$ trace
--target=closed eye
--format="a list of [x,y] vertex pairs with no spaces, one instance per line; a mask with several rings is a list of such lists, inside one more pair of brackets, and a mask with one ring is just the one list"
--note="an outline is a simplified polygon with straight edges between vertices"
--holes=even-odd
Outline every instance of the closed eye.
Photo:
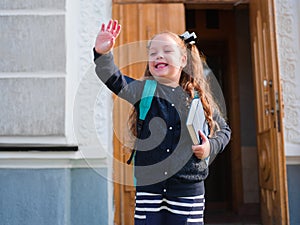
[[155,56],[156,54],[156,52],[153,52],[148,55],[152,56]]

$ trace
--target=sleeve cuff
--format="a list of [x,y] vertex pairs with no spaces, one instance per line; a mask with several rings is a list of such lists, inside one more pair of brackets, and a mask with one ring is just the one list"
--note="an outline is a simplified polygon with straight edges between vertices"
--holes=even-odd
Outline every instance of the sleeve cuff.
[[93,50],[94,56],[94,61],[98,59],[102,54],[100,54],[97,52],[96,51],[94,46]]

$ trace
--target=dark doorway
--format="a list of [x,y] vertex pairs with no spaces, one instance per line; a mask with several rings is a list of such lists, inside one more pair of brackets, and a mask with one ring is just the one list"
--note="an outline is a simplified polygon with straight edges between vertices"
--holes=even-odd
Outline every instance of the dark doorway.
[[[249,27],[249,16],[248,5],[241,8],[229,7],[220,5],[216,7],[211,5],[192,4],[186,6],[186,27],[188,31],[193,31],[197,34],[198,38],[197,46],[204,56],[208,65],[212,71],[223,94],[226,107],[220,109],[224,113],[233,132],[231,141],[224,151],[215,160],[210,166],[210,172],[208,177],[205,182],[206,192],[206,200],[205,223],[236,223],[247,222],[259,224],[260,222],[259,202],[252,204],[247,204],[247,195],[245,186],[248,183],[243,181],[248,178],[242,173],[244,168],[242,151],[244,145],[257,145],[251,140],[256,137],[255,127],[248,130],[246,135],[241,131],[245,126],[245,119],[255,124],[254,109],[253,83],[249,82],[247,88],[252,93],[245,98],[251,102],[247,103],[248,111],[239,108],[246,106],[242,101],[245,99],[241,94],[239,88],[243,88],[239,82],[239,76],[245,75],[239,70],[240,56],[251,63],[251,55],[240,49],[240,41],[250,50],[251,46],[246,40],[238,40],[240,37],[239,27]],[[246,19],[242,21],[238,21],[241,14]],[[251,68],[249,72],[251,79],[252,79]],[[251,34],[247,31],[248,39]]]
[[[206,192],[207,212],[214,211],[214,210],[221,211],[226,211],[231,210],[231,179],[230,146],[231,145],[227,146],[222,154],[218,155],[214,162],[210,166],[210,172],[208,177],[205,182]],[[225,102],[227,98],[225,90],[225,85],[224,74],[226,77],[227,69],[226,55],[228,56],[227,50],[227,46],[226,42],[218,41],[202,41],[198,44],[198,48],[202,51],[206,58],[206,62],[214,74],[209,76],[215,76],[215,79],[210,83],[214,86],[213,90],[218,91],[217,88],[221,89],[224,95],[224,98],[216,101],[222,102],[225,98]],[[220,109],[226,119],[227,109],[221,106],[224,104],[220,104]],[[217,94],[216,99],[223,97]],[[213,82],[218,82],[219,87],[215,87],[217,85]],[[214,78],[208,78],[211,80]]]

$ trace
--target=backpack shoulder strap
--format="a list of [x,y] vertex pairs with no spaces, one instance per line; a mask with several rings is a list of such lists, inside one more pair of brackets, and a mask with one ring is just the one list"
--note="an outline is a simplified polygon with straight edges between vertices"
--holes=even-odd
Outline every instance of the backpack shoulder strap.
[[140,120],[145,120],[145,118],[150,108],[155,91],[156,90],[157,82],[156,80],[146,80],[143,91],[140,104],[139,107],[140,108],[139,117]]
[[[155,80],[146,80],[144,86],[143,92],[142,93],[141,100],[139,106],[140,111],[139,113],[139,117],[137,121],[137,136],[139,137],[142,127],[143,123],[150,108],[157,85],[157,81]],[[127,164],[130,164],[135,155],[135,151],[133,150],[131,154],[129,160],[128,158]]]

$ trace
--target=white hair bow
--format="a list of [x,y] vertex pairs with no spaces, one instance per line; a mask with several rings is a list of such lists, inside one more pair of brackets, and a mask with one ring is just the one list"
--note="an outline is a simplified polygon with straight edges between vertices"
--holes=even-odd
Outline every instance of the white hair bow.
[[195,44],[196,39],[197,37],[195,33],[194,32],[190,33],[187,31],[186,31],[182,34],[178,36],[182,39],[183,39],[186,44]]

